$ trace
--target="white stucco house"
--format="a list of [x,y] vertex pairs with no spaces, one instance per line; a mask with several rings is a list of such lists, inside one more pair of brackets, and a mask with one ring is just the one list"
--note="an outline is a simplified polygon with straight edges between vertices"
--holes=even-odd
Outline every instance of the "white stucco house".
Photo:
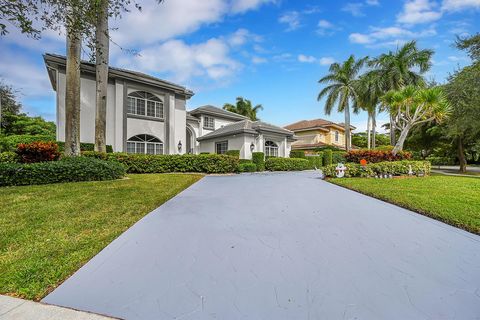
[[[253,152],[264,152],[268,156],[288,157],[295,137],[292,131],[259,121],[252,121],[243,116],[209,105],[187,111],[186,103],[195,93],[182,86],[135,71],[110,67],[107,98],[106,141],[117,152],[154,154],[217,153],[221,154],[229,150],[240,150],[240,158],[250,159]],[[81,142],[94,143],[95,109],[95,65],[87,62],[81,62],[81,105],[80,120]],[[53,54],[45,54],[44,59],[53,90],[56,92],[56,105],[57,141],[65,141],[65,109],[66,63],[65,57]]]

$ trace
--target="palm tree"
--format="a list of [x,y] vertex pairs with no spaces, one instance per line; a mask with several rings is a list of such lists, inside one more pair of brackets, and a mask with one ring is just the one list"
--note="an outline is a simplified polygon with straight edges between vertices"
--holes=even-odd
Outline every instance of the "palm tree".
[[223,109],[232,112],[248,117],[250,120],[255,121],[259,120],[259,118],[257,118],[257,112],[261,110],[263,110],[263,106],[259,104],[254,107],[252,105],[251,101],[242,97],[237,97],[236,99],[236,103],[235,105],[227,103],[224,104]]
[[[422,50],[418,50],[416,41],[410,41],[394,52],[391,51],[376,58],[372,59],[368,64],[374,68],[373,72],[377,74],[378,79],[380,79],[383,92],[385,93],[391,90],[398,90],[408,85],[424,85],[424,80],[422,75],[430,69],[431,65],[431,58],[434,52],[426,49]],[[390,114],[390,134],[391,144],[395,146],[395,130],[393,117]]]
[[354,101],[354,109],[362,109],[368,112],[367,129],[367,145],[368,149],[376,147],[376,115],[380,97],[383,96],[380,79],[378,78],[376,73],[370,71],[360,77],[358,81],[356,81],[356,90],[359,98]]
[[350,102],[353,101],[355,105],[358,105],[357,100],[358,99],[357,86],[356,82],[358,74],[368,58],[368,57],[356,60],[353,54],[346,61],[341,64],[337,63],[332,64],[329,69],[330,73],[319,80],[319,83],[328,85],[320,91],[317,100],[320,100],[327,95],[327,99],[325,103],[325,114],[329,115],[332,112],[334,105],[338,103],[337,110],[339,112],[344,112],[345,116],[345,148],[348,152],[351,148],[350,123]]
[[439,123],[449,116],[451,108],[444,93],[440,87],[427,88],[425,89],[412,86],[408,86],[400,90],[394,90],[390,91],[381,98],[381,102],[390,109],[390,113],[393,115],[395,127],[401,131],[400,136],[392,152],[395,154],[403,150],[404,143],[411,129],[415,126],[424,123],[434,121]]

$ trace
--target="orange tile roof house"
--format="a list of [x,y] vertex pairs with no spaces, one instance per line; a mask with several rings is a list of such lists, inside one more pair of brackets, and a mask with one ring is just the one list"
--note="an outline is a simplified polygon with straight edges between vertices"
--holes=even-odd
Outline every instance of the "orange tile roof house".
[[[323,119],[315,119],[311,120],[302,120],[286,126],[284,128],[294,132],[298,139],[298,140],[291,144],[292,150],[304,150],[306,151],[327,146],[332,146],[344,149],[345,147],[345,131],[343,123],[335,123],[331,121]],[[355,127],[351,126],[352,130],[356,129]]]

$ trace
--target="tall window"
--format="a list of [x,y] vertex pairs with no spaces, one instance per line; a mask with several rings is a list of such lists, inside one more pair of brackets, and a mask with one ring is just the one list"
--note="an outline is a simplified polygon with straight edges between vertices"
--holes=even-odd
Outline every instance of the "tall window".
[[127,153],[146,154],[162,154],[164,153],[162,141],[155,137],[150,135],[143,134],[134,136],[127,140]]
[[221,142],[217,142],[215,145],[215,150],[217,154],[225,154],[227,152],[228,148],[228,141],[223,141]]
[[156,96],[150,93],[143,91],[136,91],[128,94],[128,101],[127,112],[130,114],[140,115],[162,119],[164,118],[164,114],[163,101]]
[[278,145],[272,141],[266,141],[265,144],[265,156],[270,157],[278,157]]
[[207,129],[214,129],[215,127],[215,121],[213,117],[208,116],[204,116],[204,122],[203,127]]
[[339,132],[337,131],[335,131],[335,142],[339,142]]

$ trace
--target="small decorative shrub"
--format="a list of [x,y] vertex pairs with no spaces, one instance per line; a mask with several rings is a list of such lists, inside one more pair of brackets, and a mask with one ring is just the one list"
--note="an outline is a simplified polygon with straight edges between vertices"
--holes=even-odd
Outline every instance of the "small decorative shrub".
[[346,161],[346,157],[345,159],[346,152],[344,151],[333,151],[332,154],[332,164],[345,163]]
[[66,182],[89,181],[109,180],[118,179],[124,176],[126,171],[124,166],[117,162],[111,161],[105,161],[97,159],[84,157],[72,157],[62,159],[58,161],[51,161],[26,164],[14,163],[0,163],[0,186],[26,185],[43,184]]
[[454,165],[455,163],[455,159],[448,157],[442,157],[432,156],[428,156],[426,159],[426,160],[431,162],[432,165]]
[[226,155],[232,156],[238,158],[240,158],[240,150],[228,150],[226,153]]
[[304,159],[296,158],[270,158],[265,161],[265,166],[266,170],[273,171],[299,171],[306,170],[310,168],[310,164],[308,160]]
[[[56,140],[55,136],[47,135],[11,135],[9,136],[4,136],[0,138],[0,152],[5,151],[10,151],[14,152],[19,144],[27,144],[35,142],[55,142],[58,146],[59,153],[64,151],[64,142],[58,141],[54,141]],[[94,151],[94,143],[81,143],[80,146],[81,151]],[[114,151],[111,145],[107,145],[106,148],[107,152],[110,153]]]
[[291,150],[290,153],[290,158],[305,158],[305,151],[301,150]]
[[252,162],[246,162],[242,163],[239,163],[238,168],[238,172],[256,172],[257,170],[257,165]]
[[257,167],[257,171],[264,171],[265,169],[265,157],[263,152],[253,152],[252,155],[252,161]]
[[152,155],[138,154],[116,153],[102,153],[91,151],[81,153],[86,157],[91,157],[99,159],[117,161],[126,166],[128,173],[158,173],[181,172],[223,173],[229,173],[236,172],[238,168],[239,159],[231,156],[216,154],[206,154],[194,155],[190,154],[180,155]]
[[323,151],[323,164],[326,166],[331,165],[333,160],[333,154],[332,150],[328,149]]
[[408,160],[412,157],[411,153],[407,152],[400,152],[394,156],[391,150],[371,150],[363,149],[361,150],[352,150],[345,155],[346,162],[359,163],[361,159],[365,159],[369,163],[375,163],[387,161],[393,161]]
[[[401,161],[391,161],[367,164],[366,167],[356,163],[346,163],[345,165],[347,169],[345,173],[345,177],[372,177],[377,175],[390,174],[394,176],[403,176],[408,175],[410,166],[412,168],[412,172],[416,175],[423,174],[428,175],[430,174],[431,166],[430,162],[426,161],[412,161],[405,160]],[[336,169],[337,163],[329,166],[324,166],[322,169],[324,175],[328,177],[336,177]]]
[[18,161],[18,157],[16,153],[10,151],[0,152],[0,163],[17,163]]
[[323,166],[323,157],[321,156],[307,156],[305,159],[309,162],[310,166],[311,169],[320,168]]
[[[94,143],[86,143],[82,142],[81,144],[80,142],[80,150],[83,151],[94,151]],[[58,142],[56,143],[59,145],[59,149],[62,153],[64,150],[65,142]],[[111,145],[106,145],[106,152],[108,153],[112,153],[113,151],[113,149]]]
[[53,142],[34,142],[26,144],[19,144],[17,148],[16,152],[21,162],[26,163],[31,163],[49,161],[55,161],[60,157],[60,153],[58,149],[58,145]]

